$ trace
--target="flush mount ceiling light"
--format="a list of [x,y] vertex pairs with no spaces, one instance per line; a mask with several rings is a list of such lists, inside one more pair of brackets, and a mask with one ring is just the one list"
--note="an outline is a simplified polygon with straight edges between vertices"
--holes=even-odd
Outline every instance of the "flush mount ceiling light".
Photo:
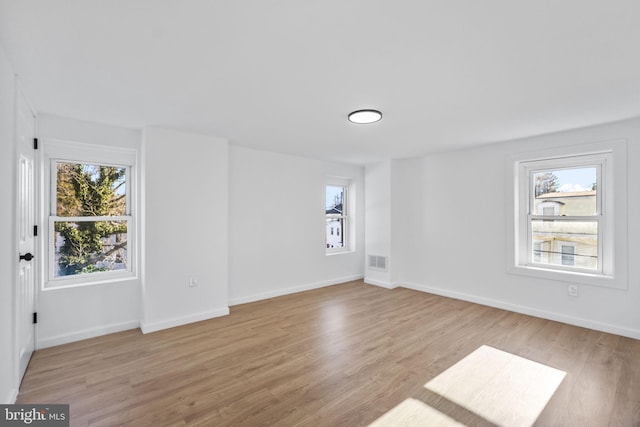
[[382,114],[380,111],[371,109],[365,109],[359,110],[353,112],[348,115],[348,119],[353,123],[360,124],[366,124],[373,123],[378,121],[382,118]]

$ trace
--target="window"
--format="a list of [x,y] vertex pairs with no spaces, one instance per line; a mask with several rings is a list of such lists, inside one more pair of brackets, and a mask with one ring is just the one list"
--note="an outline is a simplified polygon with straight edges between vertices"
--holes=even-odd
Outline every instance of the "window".
[[129,269],[127,246],[128,238],[128,227],[131,217],[128,213],[126,188],[128,167],[54,161],[52,168],[56,173],[55,186],[55,214],[50,217],[53,231],[53,243],[54,262],[52,266],[52,278]]
[[[527,162],[522,164],[524,179],[528,181],[527,240],[532,242],[531,256],[527,256],[527,262],[547,268],[560,268],[567,266],[603,273],[601,258],[602,248],[600,233],[603,220],[602,198],[597,189],[602,176],[601,172],[605,161],[605,157],[579,156],[572,158]],[[542,246],[555,249],[545,251],[547,256],[542,257]]]
[[344,252],[349,250],[349,243],[348,239],[349,233],[349,206],[348,195],[349,183],[346,181],[332,180],[332,183],[325,186],[325,224],[326,230],[325,235],[326,253]]
[[[135,242],[133,207],[133,159],[129,156],[118,156],[116,151],[109,149],[110,156],[99,155],[101,149],[95,148],[97,152],[92,160],[84,160],[91,149],[75,150],[70,146],[65,149],[59,149],[58,143],[45,148],[49,182],[47,222],[47,273],[44,287],[55,287],[131,278],[135,271],[133,266]],[[107,159],[107,161],[94,161],[97,157]],[[59,157],[54,154],[68,154],[64,157]],[[119,159],[125,162],[109,161]]]
[[626,288],[626,198],[613,195],[624,195],[626,191],[626,165],[625,158],[626,142],[617,141],[608,143],[588,144],[581,147],[584,151],[575,153],[571,147],[561,147],[527,155],[515,155],[510,160],[514,172],[513,191],[513,222],[509,221],[513,231],[510,245],[515,262],[512,266],[511,272],[536,277],[604,286]]

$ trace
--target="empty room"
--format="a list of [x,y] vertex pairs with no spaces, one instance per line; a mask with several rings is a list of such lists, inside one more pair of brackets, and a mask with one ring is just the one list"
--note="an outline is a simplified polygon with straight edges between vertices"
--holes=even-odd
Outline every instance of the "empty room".
[[640,426],[640,24],[640,1],[433,1],[55,0],[0,0],[0,309],[0,425],[143,426]]

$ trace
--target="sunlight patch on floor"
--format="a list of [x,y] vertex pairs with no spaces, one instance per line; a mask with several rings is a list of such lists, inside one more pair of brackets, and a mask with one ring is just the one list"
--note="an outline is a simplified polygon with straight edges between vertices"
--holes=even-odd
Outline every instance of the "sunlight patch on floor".
[[434,427],[459,427],[464,425],[424,403],[418,400],[412,398],[408,398],[373,422],[369,427],[421,427],[425,426]]
[[483,345],[451,367],[427,383],[425,388],[444,397],[462,407],[491,422],[500,426],[518,427],[532,426],[553,395],[565,376],[566,372],[487,346]]

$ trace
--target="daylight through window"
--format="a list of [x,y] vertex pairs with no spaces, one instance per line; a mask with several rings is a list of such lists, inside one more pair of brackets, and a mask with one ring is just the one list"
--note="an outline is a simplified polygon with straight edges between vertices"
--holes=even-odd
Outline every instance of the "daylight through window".
[[52,182],[52,213],[49,226],[51,240],[50,247],[50,279],[66,278],[81,275],[105,273],[117,271],[130,271],[129,235],[131,219],[128,189],[129,167],[52,160]]
[[627,228],[627,140],[613,140],[594,143],[553,147],[514,154],[508,158],[508,183],[509,193],[507,206],[508,258],[508,268],[510,273],[548,280],[621,289],[626,289],[628,285]]
[[326,225],[326,246],[327,252],[335,252],[343,250],[347,248],[346,236],[347,236],[346,230],[348,226],[347,203],[347,186],[339,185],[326,185],[325,197],[326,199],[325,209]]
[[608,155],[604,154],[576,156],[521,162],[519,175],[521,180],[519,240],[520,244],[519,265],[551,270],[592,274],[610,274],[612,263],[603,250],[606,236],[604,232],[610,212],[606,203],[605,190],[608,184],[604,178]]
[[531,203],[532,208],[529,217],[530,239],[533,244],[531,262],[554,266],[569,266],[599,271],[599,242],[598,227],[601,215],[600,200],[598,196],[599,165],[589,165],[582,167],[558,168],[547,170],[531,169],[530,174],[531,184],[533,188]]

